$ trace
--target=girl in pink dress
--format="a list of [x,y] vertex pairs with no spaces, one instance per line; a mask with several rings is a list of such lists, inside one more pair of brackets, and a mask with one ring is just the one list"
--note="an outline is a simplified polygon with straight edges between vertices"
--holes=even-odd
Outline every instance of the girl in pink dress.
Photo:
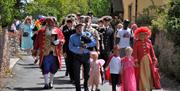
[[134,59],[131,55],[133,51],[134,50],[130,47],[127,47],[125,51],[126,52],[126,56],[124,58],[123,57],[121,62],[122,66],[122,72],[121,70],[122,74],[121,72],[122,78],[122,86],[120,91],[136,91],[136,85],[135,72],[134,67],[135,63],[134,65]]
[[105,62],[103,59],[98,59],[98,53],[96,52],[91,52],[90,59],[90,76],[89,80],[88,85],[91,86],[91,91],[94,91],[94,85],[95,87],[95,91],[100,91],[98,87],[100,82],[101,76],[100,72],[100,68],[103,69],[102,65],[103,66]]

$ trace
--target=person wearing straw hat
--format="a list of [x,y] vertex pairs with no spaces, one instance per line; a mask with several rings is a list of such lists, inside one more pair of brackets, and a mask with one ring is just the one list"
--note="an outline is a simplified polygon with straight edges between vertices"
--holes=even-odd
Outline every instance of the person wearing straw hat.
[[[44,89],[49,89],[53,88],[53,81],[55,73],[57,72],[59,68],[61,68],[62,61],[61,57],[61,49],[64,43],[65,42],[63,33],[58,29],[60,28],[55,27],[55,25],[54,21],[50,18],[49,17],[45,19],[46,25],[38,31],[38,33],[35,41],[34,48],[32,52],[33,57],[34,56],[37,56],[38,49],[39,51],[39,56],[40,60],[39,64],[42,71],[42,73],[44,77],[45,84],[44,85]],[[48,76],[50,72],[50,78],[48,81]]]
[[34,27],[32,23],[32,18],[29,16],[27,16],[24,21],[22,25],[21,26],[22,34],[21,45],[21,49],[27,52],[28,55],[30,53],[32,48],[33,48],[33,40],[31,38],[33,34],[32,30]]

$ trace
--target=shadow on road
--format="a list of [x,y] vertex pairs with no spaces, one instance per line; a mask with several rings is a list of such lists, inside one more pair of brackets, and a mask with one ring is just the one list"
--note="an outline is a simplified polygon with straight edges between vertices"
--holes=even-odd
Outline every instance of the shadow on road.
[[61,78],[59,77],[55,77],[54,80],[54,84],[59,84],[57,85],[64,84],[71,84],[70,80]]
[[13,89],[19,91],[32,90],[37,91],[41,90],[45,90],[41,87],[31,87],[27,88],[17,87]]
[[55,89],[75,89],[75,87],[55,87]]

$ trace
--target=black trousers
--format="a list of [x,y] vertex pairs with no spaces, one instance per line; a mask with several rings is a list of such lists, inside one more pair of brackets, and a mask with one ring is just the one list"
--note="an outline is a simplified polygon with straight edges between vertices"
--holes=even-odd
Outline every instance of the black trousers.
[[103,65],[104,69],[107,64],[107,61],[109,57],[111,52],[106,50],[101,50],[100,53],[99,59],[100,57],[100,59],[104,59],[105,61],[105,65]]
[[67,57],[65,59],[66,68],[66,72],[69,74],[71,82],[72,81],[74,81],[74,74],[73,70],[74,72],[73,67],[73,61],[74,63],[73,54],[71,53],[67,53]]
[[111,74],[112,86],[112,91],[116,91],[116,85],[119,83],[120,79],[119,80],[120,76],[119,78],[120,75],[118,74]]
[[88,87],[88,83],[89,75],[90,67],[89,56],[90,58],[89,54],[83,54],[81,55],[77,54],[79,55],[75,54],[74,57],[73,67],[74,73],[74,77],[75,81],[76,91],[81,91],[80,80],[80,71],[81,63],[83,65],[84,73],[84,88],[87,88]]

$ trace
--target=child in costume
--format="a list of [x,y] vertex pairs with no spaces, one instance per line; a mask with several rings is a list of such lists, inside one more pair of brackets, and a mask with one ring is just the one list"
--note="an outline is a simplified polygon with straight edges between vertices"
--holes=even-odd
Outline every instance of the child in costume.
[[141,27],[136,29],[134,35],[135,39],[137,39],[135,43],[134,44],[133,52],[133,56],[135,60],[136,68],[136,75],[137,87],[139,91],[150,91],[154,88],[161,88],[160,83],[160,77],[156,67],[158,63],[158,62],[154,53],[153,45],[149,39],[149,38],[151,35],[151,30],[149,28],[145,27]]
[[133,49],[131,47],[127,47],[125,50],[126,54],[126,56],[122,58],[121,62],[122,66],[121,74],[122,80],[121,79],[122,83],[121,90],[119,91],[136,91],[136,81],[134,68],[135,64],[134,63],[134,58],[130,55],[132,55]]
[[120,83],[120,81],[121,83],[120,78],[121,62],[121,59],[119,55],[120,51],[120,47],[117,45],[115,46],[114,46],[113,50],[113,54],[112,54],[107,62],[107,64],[105,68],[106,72],[106,80],[109,80],[112,84],[112,91],[116,91],[116,86],[121,84]]
[[94,85],[95,87],[95,91],[100,91],[98,87],[99,87],[100,80],[101,78],[100,69],[103,69],[103,66],[105,62],[103,59],[98,59],[98,53],[96,52],[91,52],[90,59],[90,75],[89,82],[88,83],[90,87],[91,85],[91,91],[94,91]]

